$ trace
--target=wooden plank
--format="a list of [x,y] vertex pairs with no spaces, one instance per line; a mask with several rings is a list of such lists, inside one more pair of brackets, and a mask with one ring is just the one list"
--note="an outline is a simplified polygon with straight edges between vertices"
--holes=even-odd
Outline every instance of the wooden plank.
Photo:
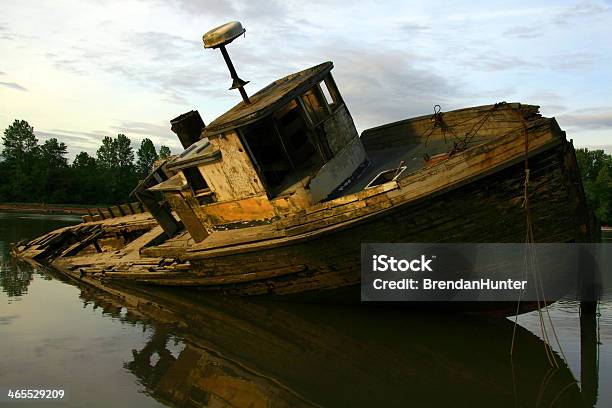
[[[83,238],[79,238],[78,242],[75,243],[62,252],[58,257],[72,256],[78,253],[79,251],[92,244],[100,237],[104,234],[104,230],[100,229],[94,232],[87,236]],[[97,251],[100,248],[96,248]]]
[[392,206],[391,200],[381,200],[381,202],[372,204],[362,208],[357,209],[353,211],[340,214],[337,216],[327,218],[317,221],[286,229],[286,236],[292,236],[302,234],[313,231],[350,220],[354,220],[366,215],[386,209]]
[[237,273],[232,275],[214,276],[199,276],[196,274],[185,274],[184,278],[178,277],[171,273],[165,272],[144,272],[140,273],[128,272],[105,272],[104,277],[110,279],[128,279],[142,282],[175,286],[201,286],[224,285],[249,282],[287,275],[302,272],[307,269],[305,265],[293,265],[291,266],[281,267],[271,270],[248,273]]

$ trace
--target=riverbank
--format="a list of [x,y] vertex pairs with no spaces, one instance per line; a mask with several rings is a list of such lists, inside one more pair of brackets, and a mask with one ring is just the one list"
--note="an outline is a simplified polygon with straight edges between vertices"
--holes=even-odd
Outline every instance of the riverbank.
[[36,213],[59,214],[66,214],[85,215],[89,214],[88,210],[95,211],[97,207],[81,205],[59,204],[31,203],[0,203],[0,211],[5,212],[23,212]]

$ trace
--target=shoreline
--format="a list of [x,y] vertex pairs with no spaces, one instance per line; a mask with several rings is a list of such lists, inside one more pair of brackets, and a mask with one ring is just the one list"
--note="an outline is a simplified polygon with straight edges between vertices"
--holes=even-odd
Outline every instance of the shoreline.
[[97,207],[92,206],[61,204],[24,203],[0,203],[0,212],[21,212],[38,213],[61,214],[88,215],[90,210],[95,210]]

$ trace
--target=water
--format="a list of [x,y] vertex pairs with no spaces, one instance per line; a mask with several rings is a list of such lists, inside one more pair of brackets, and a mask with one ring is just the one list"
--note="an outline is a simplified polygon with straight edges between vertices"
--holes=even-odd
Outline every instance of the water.
[[[456,316],[413,314],[409,312],[248,301],[169,290],[124,290],[122,299],[70,282],[55,273],[13,262],[8,255],[8,243],[79,221],[75,217],[0,214],[0,389],[63,389],[67,395],[60,406],[147,406],[352,406],[400,406],[541,407],[612,406],[612,301],[603,302],[594,328],[588,330],[581,359],[580,320],[575,302],[558,302],[549,309],[561,347],[554,343],[553,365],[546,355],[537,312],[520,316],[513,359],[508,358],[514,325],[510,319],[488,320]],[[10,405],[27,406],[35,403],[22,400]]]

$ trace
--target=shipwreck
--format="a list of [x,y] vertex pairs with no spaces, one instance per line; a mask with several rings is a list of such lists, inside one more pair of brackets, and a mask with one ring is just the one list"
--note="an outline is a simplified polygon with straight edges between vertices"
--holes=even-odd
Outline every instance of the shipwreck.
[[444,112],[437,106],[432,114],[385,124],[359,133],[332,74],[333,62],[326,62],[277,80],[249,97],[225,47],[245,31],[239,23],[233,21],[204,35],[204,48],[220,48],[242,101],[207,125],[195,110],[171,120],[171,127],[186,150],[157,164],[148,177],[134,188],[135,203],[97,210],[76,226],[67,227],[15,246],[13,251],[18,257],[46,263],[71,277],[101,287],[120,283],[195,287],[237,295],[251,295],[335,297],[339,292],[359,300],[360,242],[589,242],[597,239],[598,225],[587,207],[573,146],[554,118],[541,117],[538,106],[505,102]]

